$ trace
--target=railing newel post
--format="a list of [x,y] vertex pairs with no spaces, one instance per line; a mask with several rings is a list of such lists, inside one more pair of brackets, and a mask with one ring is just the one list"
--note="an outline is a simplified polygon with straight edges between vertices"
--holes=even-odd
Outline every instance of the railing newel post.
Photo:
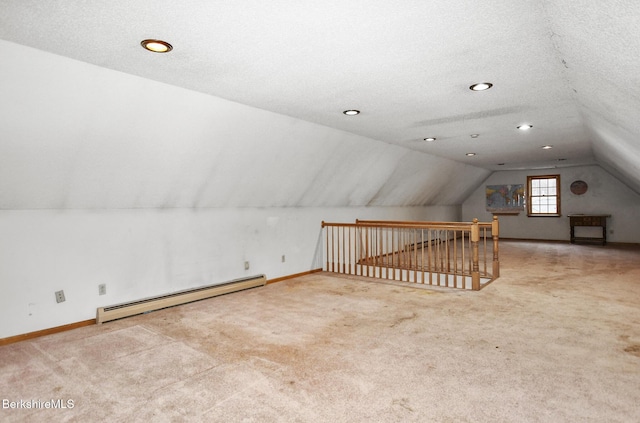
[[479,230],[478,219],[474,217],[471,229],[472,257],[472,290],[480,290],[479,258],[478,243],[479,245]]

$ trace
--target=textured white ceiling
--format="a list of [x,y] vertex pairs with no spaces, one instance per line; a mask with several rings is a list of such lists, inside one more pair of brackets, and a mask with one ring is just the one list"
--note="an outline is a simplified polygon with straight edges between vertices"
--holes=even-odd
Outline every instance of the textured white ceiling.
[[[640,156],[638,114],[640,107],[640,3],[636,0],[513,0],[295,1],[287,0],[230,2],[226,1],[24,0],[0,0],[0,39],[111,69],[207,94],[421,152],[489,170],[567,166],[599,162],[640,192],[640,174]],[[145,52],[138,43],[145,38],[160,38],[172,43],[174,51],[164,55]],[[468,85],[484,81],[493,82],[494,88],[485,92],[471,92]],[[363,112],[357,117],[344,117],[342,110],[356,108]],[[535,129],[525,133],[515,128],[522,123],[532,123]],[[427,198],[413,198],[409,204],[429,203]],[[428,144],[421,139],[435,136],[438,140]],[[540,148],[549,143],[555,147],[549,151]]]

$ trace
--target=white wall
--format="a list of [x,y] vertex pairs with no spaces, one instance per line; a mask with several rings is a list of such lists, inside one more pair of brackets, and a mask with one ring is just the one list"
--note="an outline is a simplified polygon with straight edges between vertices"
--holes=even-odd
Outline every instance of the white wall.
[[[0,286],[0,338],[93,318],[97,307],[261,273],[273,278],[321,267],[317,247],[321,220],[353,220],[357,218],[459,220],[461,202],[490,171],[301,120],[92,65],[0,40]],[[64,289],[67,301],[56,305],[53,292]],[[100,283],[107,283],[107,296],[96,295]],[[251,261],[251,270],[244,271],[244,260]]]
[[[568,214],[577,213],[611,214],[612,216],[608,221],[608,231],[607,240],[613,242],[640,243],[640,227],[638,223],[640,216],[640,196],[609,173],[599,166],[580,166],[574,167],[535,171],[505,171],[492,173],[470,196],[463,204],[462,209],[463,220],[469,220],[476,216],[482,221],[489,221],[493,215],[485,210],[485,185],[510,184],[526,184],[528,175],[536,175],[559,174],[561,179],[561,209],[562,217],[527,217],[526,211],[516,216],[499,216],[500,224],[500,236],[507,238],[553,240],[569,240],[570,235]],[[588,191],[582,195],[571,194],[569,187],[574,180],[583,180],[589,185]]]
[[[245,276],[264,274],[269,278],[275,278],[322,267],[321,221],[351,222],[357,219],[438,220],[460,220],[460,206],[434,206],[430,207],[284,208],[89,210],[24,210],[0,211],[0,277],[3,293],[0,297],[0,338],[95,318],[96,308],[198,286],[220,283]],[[55,303],[54,291],[65,290],[66,302]],[[107,295],[98,296],[98,284],[107,284]],[[244,260],[250,261],[250,270],[244,270]]]

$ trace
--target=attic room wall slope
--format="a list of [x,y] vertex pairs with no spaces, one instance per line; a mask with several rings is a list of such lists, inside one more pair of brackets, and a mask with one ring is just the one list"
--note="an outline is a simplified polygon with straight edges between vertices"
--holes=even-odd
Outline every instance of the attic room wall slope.
[[[640,134],[632,134],[620,127],[616,127],[594,118],[589,121],[589,129],[593,142],[593,147],[596,158],[601,165],[636,193],[640,195],[640,141]],[[637,108],[640,110],[640,103]]]
[[558,57],[564,65],[564,70],[591,141],[596,160],[636,193],[640,193],[640,127],[638,123],[638,111],[640,107],[640,63],[637,38],[640,33],[640,3],[633,1],[599,2],[593,1],[568,2],[555,1],[544,1],[552,32],[552,38]]
[[[346,132],[96,66],[0,40],[3,64],[0,68],[0,197],[0,209],[98,209],[275,207],[412,206],[461,204],[466,192],[490,172],[483,169],[409,150]],[[461,178],[450,179],[455,174],[465,175]]]

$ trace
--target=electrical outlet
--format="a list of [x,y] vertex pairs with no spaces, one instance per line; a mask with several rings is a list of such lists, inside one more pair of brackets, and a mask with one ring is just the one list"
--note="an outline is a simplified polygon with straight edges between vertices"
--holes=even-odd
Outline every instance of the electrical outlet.
[[59,303],[64,302],[65,300],[65,298],[64,291],[62,290],[55,292],[56,302]]
[[245,261],[244,266],[245,270],[249,270],[250,268],[250,263],[249,261]]
[[100,284],[99,287],[99,295],[105,295],[106,293],[106,284]]
[[286,261],[285,256],[286,255],[282,255],[281,261],[284,262]]

